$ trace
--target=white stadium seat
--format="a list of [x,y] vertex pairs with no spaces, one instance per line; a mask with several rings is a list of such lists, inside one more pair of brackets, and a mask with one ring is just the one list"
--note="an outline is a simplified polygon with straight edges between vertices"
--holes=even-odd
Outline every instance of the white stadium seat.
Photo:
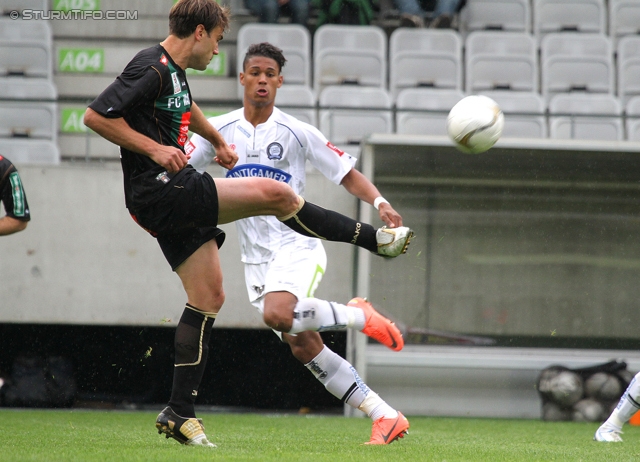
[[401,91],[396,100],[396,132],[400,134],[431,135],[447,135],[446,123],[448,114],[452,107],[465,96],[460,90],[441,90],[426,88],[409,88]]
[[27,138],[55,140],[57,136],[57,107],[56,103],[42,103],[15,101],[11,102],[3,101],[0,104],[0,138]]
[[607,10],[604,0],[533,0],[534,35],[541,36],[548,33],[567,31],[573,31],[583,33],[606,33],[607,15]]
[[625,36],[619,40],[617,49],[618,81],[618,93],[624,105],[631,97],[640,95],[640,36],[635,35],[633,36]]
[[538,93],[530,92],[493,91],[491,92],[481,92],[481,94],[489,97],[494,100],[498,104],[505,115],[505,123],[502,134],[502,138],[546,138],[548,134],[544,100]]
[[495,30],[525,32],[531,32],[531,11],[530,0],[468,0],[465,6],[461,11],[460,15],[461,31],[468,32],[479,30]]
[[280,109],[304,122],[317,126],[317,118],[315,105],[316,101],[315,95],[311,89],[304,85],[283,85],[278,91],[276,97],[276,104]]
[[572,139],[589,140],[620,141],[624,139],[624,133],[621,118],[622,113],[620,103],[614,96],[605,94],[560,94],[553,97],[549,104],[550,128],[550,137],[554,139]]
[[55,165],[60,163],[60,152],[56,143],[50,140],[30,139],[24,139],[14,138],[12,139],[2,139],[1,153],[11,160],[14,164],[42,164]]
[[28,77],[52,78],[52,65],[51,48],[44,43],[37,41],[30,41],[12,42],[2,41],[0,44],[0,76],[18,75]]
[[627,120],[626,118],[627,139],[630,141],[640,142],[640,96],[636,96],[629,100],[626,106],[626,112]]
[[537,45],[530,33],[479,31],[469,34],[465,42],[466,55],[465,59],[466,77],[466,93],[473,93],[490,90],[503,89],[518,91],[538,91]]
[[363,137],[372,133],[389,133],[393,131],[392,109],[391,97],[384,89],[373,87],[361,87],[353,85],[327,86],[319,96],[320,114],[319,121],[320,129],[333,144],[341,146],[359,144]]
[[24,99],[47,100],[53,101],[57,99],[57,91],[53,82],[47,79],[35,78],[30,78],[13,76],[11,77],[0,77],[0,99]]
[[317,29],[314,35],[313,53],[314,71],[314,87],[318,95],[325,86],[348,83],[385,88],[387,83],[387,37],[381,28],[374,26],[336,25],[324,25]]
[[417,87],[427,87],[439,89],[449,89],[462,90],[462,41],[459,34],[452,30],[398,28],[391,35],[389,45],[389,54],[390,92],[395,99],[400,91],[406,88]]
[[541,44],[541,59],[542,93],[548,101],[553,94],[578,90],[593,93],[606,93],[613,94],[615,84],[612,46],[610,38],[601,34],[561,33],[546,35]]
[[640,34],[640,2],[637,0],[609,0],[609,35],[615,40],[623,36]]

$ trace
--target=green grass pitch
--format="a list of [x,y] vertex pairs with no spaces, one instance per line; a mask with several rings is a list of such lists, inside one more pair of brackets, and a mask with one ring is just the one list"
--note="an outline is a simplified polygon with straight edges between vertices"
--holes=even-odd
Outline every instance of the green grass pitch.
[[365,446],[360,444],[368,439],[370,432],[370,419],[314,415],[240,414],[200,413],[211,439],[219,446],[215,449],[187,447],[156,433],[154,425],[156,413],[146,412],[63,410],[24,410],[2,409],[0,413],[0,461],[143,461],[162,462],[219,460],[224,461],[391,461],[598,461],[615,462],[640,460],[640,428],[625,426],[624,443],[605,444],[591,441],[598,424],[565,422],[555,423],[527,420],[409,417],[411,425],[408,436],[388,446]]

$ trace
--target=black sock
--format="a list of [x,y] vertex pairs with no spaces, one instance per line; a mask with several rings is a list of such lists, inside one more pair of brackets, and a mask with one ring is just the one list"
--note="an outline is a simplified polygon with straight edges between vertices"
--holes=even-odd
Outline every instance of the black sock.
[[207,315],[187,303],[176,330],[174,343],[175,353],[175,361],[172,391],[169,406],[179,415],[185,417],[195,417],[194,405],[198,390],[206,365],[209,350],[208,345],[216,314]]
[[366,249],[377,254],[376,229],[369,224],[359,222],[334,211],[325,209],[314,204],[305,201],[303,207],[292,217],[282,222],[295,231],[306,236],[319,238],[331,241],[350,243]]

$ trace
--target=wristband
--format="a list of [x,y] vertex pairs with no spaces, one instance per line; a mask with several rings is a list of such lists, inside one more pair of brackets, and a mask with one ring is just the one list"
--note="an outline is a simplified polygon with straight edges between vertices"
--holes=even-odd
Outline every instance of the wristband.
[[384,197],[380,196],[374,200],[373,206],[378,210],[381,203],[385,203],[389,204],[389,203]]

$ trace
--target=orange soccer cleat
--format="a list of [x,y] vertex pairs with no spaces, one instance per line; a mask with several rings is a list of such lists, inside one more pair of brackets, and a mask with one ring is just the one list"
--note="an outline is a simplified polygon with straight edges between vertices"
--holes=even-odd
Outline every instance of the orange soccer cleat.
[[408,434],[409,423],[405,416],[402,413],[398,412],[398,416],[394,418],[378,418],[373,424],[371,438],[366,444],[369,445],[380,445],[389,444],[399,439],[404,437],[405,434]]
[[401,333],[397,326],[391,321],[377,312],[367,300],[362,298],[357,297],[348,302],[348,306],[354,306],[362,309],[365,315],[365,325],[361,332],[383,344],[394,351],[400,351],[404,345],[404,341]]

